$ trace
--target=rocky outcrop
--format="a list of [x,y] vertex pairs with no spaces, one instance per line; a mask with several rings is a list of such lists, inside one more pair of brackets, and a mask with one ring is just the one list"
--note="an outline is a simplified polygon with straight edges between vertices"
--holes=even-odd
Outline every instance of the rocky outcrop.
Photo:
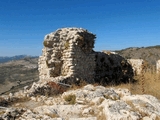
[[93,52],[95,35],[82,28],[61,28],[63,29],[58,29],[58,30],[45,36],[44,41],[44,47],[42,51],[42,56],[40,56],[39,61],[39,71],[40,81],[53,81],[57,83],[60,82],[66,83],[70,84],[77,83],[82,80],[87,82],[88,83],[93,83],[97,82],[105,84],[110,82],[114,84],[117,83],[126,82],[132,79],[133,75],[133,71],[129,63],[123,58],[117,54],[112,54],[114,53],[107,54],[103,52]]
[[[61,95],[57,96],[51,96],[49,97],[41,95],[35,96],[29,99],[22,102],[13,102],[16,97],[22,96],[22,94],[18,93],[8,96],[9,98],[2,96],[6,101],[10,99],[13,103],[10,105],[3,107],[0,107],[0,119],[9,120],[7,119],[30,120],[32,119],[35,120],[39,119],[44,120],[140,120],[140,119],[144,120],[149,119],[156,120],[160,119],[160,101],[154,97],[150,95],[132,95],[128,89],[122,89],[108,88],[101,86],[94,86],[89,84],[80,89],[72,90],[65,92]],[[2,106],[2,102],[0,102]]]

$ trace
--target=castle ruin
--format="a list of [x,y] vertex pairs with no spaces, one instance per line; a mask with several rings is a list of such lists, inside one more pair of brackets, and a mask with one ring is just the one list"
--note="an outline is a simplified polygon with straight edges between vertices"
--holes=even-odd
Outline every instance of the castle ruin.
[[96,36],[93,34],[84,29],[80,28],[64,28],[56,30],[56,31],[45,36],[43,44],[44,44],[44,48],[42,50],[42,54],[39,59],[39,71],[40,81],[49,81],[69,83],[78,82],[76,81],[83,80],[87,82],[87,83],[102,82],[108,82],[112,81],[116,82],[125,81],[132,79],[133,75],[133,71],[131,65],[122,57],[116,54],[109,53],[109,54],[101,52],[96,52],[93,50]]

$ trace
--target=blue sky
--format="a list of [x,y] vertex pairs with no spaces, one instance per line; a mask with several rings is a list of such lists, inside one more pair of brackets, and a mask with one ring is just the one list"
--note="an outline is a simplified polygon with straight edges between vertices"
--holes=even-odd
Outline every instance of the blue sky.
[[106,50],[116,50],[123,49],[129,47],[143,47],[147,46],[160,45],[160,0],[1,0],[0,3],[0,56],[10,56],[23,54],[30,55],[41,55],[41,50],[43,47],[42,43],[45,35],[56,30],[56,29],[64,27],[80,27],[84,28],[93,33],[97,36],[95,47],[94,49],[97,51]]

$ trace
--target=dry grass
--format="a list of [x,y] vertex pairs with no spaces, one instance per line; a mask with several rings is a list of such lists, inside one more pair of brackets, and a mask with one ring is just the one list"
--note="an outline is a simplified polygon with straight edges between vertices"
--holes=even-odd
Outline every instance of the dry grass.
[[86,84],[87,86],[87,82],[84,80],[80,80],[79,83],[73,84],[72,83],[72,87],[68,90],[74,90],[79,89],[85,86]]
[[12,105],[16,103],[24,102],[30,100],[30,98],[28,97],[16,98],[17,97],[13,98],[15,97],[5,100],[7,99],[5,99],[1,97],[0,98],[0,106],[6,107]]
[[[139,75],[134,77],[134,78],[136,81],[135,83],[121,84],[117,86],[114,87],[119,88],[126,88],[130,90],[132,94],[149,94],[154,96],[158,98],[159,100],[160,98],[160,92],[159,94],[160,88],[160,74],[155,73],[157,72],[149,71],[151,72],[147,71],[149,72],[144,72],[143,75]],[[142,83],[143,81],[143,85]]]
[[[153,95],[158,98],[160,99],[160,95],[159,90],[160,92],[160,86],[159,88],[160,84],[160,74],[155,73],[151,72],[147,72],[145,73],[144,74],[144,88],[145,94],[149,94]],[[139,79],[140,81],[140,78]]]

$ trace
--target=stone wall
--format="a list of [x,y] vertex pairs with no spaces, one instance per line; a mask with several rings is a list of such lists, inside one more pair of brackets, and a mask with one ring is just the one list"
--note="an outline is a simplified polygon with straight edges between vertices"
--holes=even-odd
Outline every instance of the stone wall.
[[142,66],[144,61],[142,60],[144,59],[128,59],[128,61],[132,66],[134,73],[134,75],[138,75],[141,74],[142,70]]
[[156,63],[156,68],[158,69],[156,69],[158,74],[159,72],[160,74],[160,61],[159,59]]
[[42,56],[40,56],[39,61],[39,65],[40,81],[48,81],[61,82],[70,84],[82,80],[86,81],[88,83],[100,82],[105,83],[112,82],[116,83],[120,83],[120,81],[126,81],[130,80],[133,76],[133,71],[129,63],[124,58],[117,54],[100,52],[95,52],[93,51],[95,39],[95,35],[82,28],[61,28],[63,29],[58,29],[58,30],[45,36],[44,41],[44,47],[42,51]]
[[89,82],[92,82],[94,78],[94,74],[95,62],[94,63],[95,56],[93,51],[95,35],[94,35],[86,30],[79,28],[81,29],[75,28],[62,28],[64,29],[59,29],[56,31],[45,36],[44,41],[44,47],[42,51],[42,56],[40,56],[39,60],[39,64],[40,80],[43,81],[49,81],[51,80],[57,82],[67,80],[69,77],[71,82],[71,78],[79,80],[79,79],[83,79]]
[[121,56],[117,54],[105,52],[98,52],[94,53],[96,54],[96,62],[95,77],[95,81],[98,82],[99,82],[104,85],[105,84],[118,84],[123,82],[124,83],[132,81],[133,75],[133,71],[132,66],[128,63],[126,59],[125,59]]

